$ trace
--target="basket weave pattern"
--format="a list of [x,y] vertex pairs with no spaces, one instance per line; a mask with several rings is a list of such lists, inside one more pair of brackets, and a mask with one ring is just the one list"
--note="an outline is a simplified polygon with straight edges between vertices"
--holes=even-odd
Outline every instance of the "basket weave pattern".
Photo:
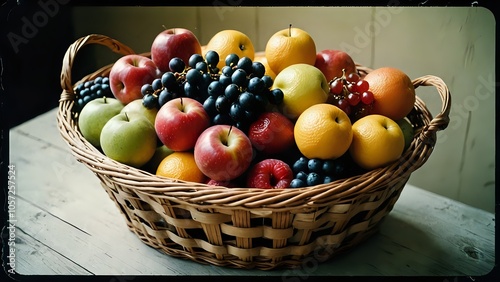
[[[74,156],[91,170],[100,180],[102,186],[121,211],[129,228],[145,243],[170,255],[209,264],[239,268],[272,269],[278,267],[294,268],[301,265],[306,257],[312,256],[319,261],[328,259],[357,245],[375,232],[379,223],[392,209],[412,172],[424,164],[432,152],[436,139],[436,132],[445,129],[449,122],[450,96],[448,88],[440,78],[429,75],[413,80],[414,86],[435,86],[442,101],[441,112],[434,119],[419,96],[409,117],[416,131],[410,147],[399,160],[388,166],[353,177],[311,187],[295,189],[265,189],[216,187],[155,176],[145,171],[122,164],[108,158],[85,139],[77,129],[78,114],[72,111],[75,102],[74,85],[109,73],[111,65],[105,66],[73,84],[71,77],[71,69],[77,52],[86,45],[97,44],[106,46],[113,52],[124,55],[134,53],[131,49],[121,43],[106,36],[93,34],[76,40],[69,48],[64,58],[61,76],[62,90],[57,118],[60,132]],[[370,69],[358,66],[361,75],[368,73]]]

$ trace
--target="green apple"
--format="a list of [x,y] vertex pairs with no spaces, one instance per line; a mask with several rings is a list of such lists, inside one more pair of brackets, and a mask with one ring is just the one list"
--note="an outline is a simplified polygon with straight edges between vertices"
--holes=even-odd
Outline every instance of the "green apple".
[[294,64],[287,67],[277,74],[271,89],[280,88],[283,93],[283,102],[281,106],[280,111],[291,120],[295,120],[306,109],[313,105],[326,102],[328,98],[329,86],[324,74],[317,68],[308,64]]
[[405,150],[410,146],[412,141],[414,137],[414,129],[411,123],[405,118],[402,119],[397,121],[397,123],[401,129],[403,133],[405,141],[404,151]]
[[131,166],[139,168],[148,162],[155,152],[157,144],[157,137],[154,127],[146,117],[140,116],[128,116],[127,113],[120,113],[108,121],[102,129],[100,141],[102,149],[105,155],[114,160]]
[[162,160],[169,155],[174,152],[174,151],[170,149],[166,146],[165,145],[161,145],[156,148],[155,152],[151,158],[142,168],[142,169],[151,173],[155,174],[158,167]]
[[156,116],[158,112],[158,108],[154,108],[150,109],[144,106],[142,102],[144,100],[140,99],[137,99],[124,106],[121,112],[127,112],[128,116],[131,117],[135,115],[140,115],[145,116],[154,126]]
[[124,105],[115,98],[103,97],[101,98],[97,98],[87,103],[80,112],[78,120],[78,124],[80,131],[86,140],[96,147],[100,147],[100,137],[102,129],[107,122],[124,108]]

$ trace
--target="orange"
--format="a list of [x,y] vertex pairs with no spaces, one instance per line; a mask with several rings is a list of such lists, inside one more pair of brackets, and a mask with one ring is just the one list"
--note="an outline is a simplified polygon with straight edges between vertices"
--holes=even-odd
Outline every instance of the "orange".
[[387,165],[397,160],[403,152],[405,144],[405,139],[402,131],[399,125],[390,118],[380,115],[373,114],[363,117],[352,124],[353,138],[349,151],[355,163],[365,169],[370,170]]
[[245,57],[249,58],[254,61],[255,51],[252,41],[246,34],[236,30],[222,30],[214,35],[203,49],[205,53],[211,50],[216,51],[219,55],[219,62],[217,66],[220,70],[225,64],[225,58],[230,54],[235,54],[239,56],[239,58]]
[[324,103],[314,105],[305,110],[297,119],[294,129],[294,135],[297,146],[302,154],[307,158],[334,159],[339,157],[346,153],[350,146],[353,138],[352,127],[350,120],[347,114],[336,106],[329,104]]
[[269,65],[265,56],[264,52],[257,52],[256,54],[255,52],[254,62],[259,62],[263,64],[265,68],[265,75],[269,75],[273,80],[275,79],[276,75],[272,70]]
[[157,169],[156,174],[157,175],[166,177],[176,179],[193,182],[202,183],[206,180],[206,177],[196,165],[193,152],[188,151],[181,152],[174,152],[170,154],[161,161]]
[[301,63],[312,65],[314,65],[316,60],[316,46],[314,41],[310,34],[303,30],[298,28],[294,28],[290,27],[279,31],[272,35],[268,41],[265,48],[265,55],[269,65],[273,72],[277,74],[290,65]]
[[415,103],[415,91],[414,86],[410,78],[402,71],[396,68],[390,67],[384,67],[373,70],[364,78],[369,84],[369,88],[373,93],[375,100],[372,113],[386,116],[394,120],[399,120],[408,115],[413,108]]

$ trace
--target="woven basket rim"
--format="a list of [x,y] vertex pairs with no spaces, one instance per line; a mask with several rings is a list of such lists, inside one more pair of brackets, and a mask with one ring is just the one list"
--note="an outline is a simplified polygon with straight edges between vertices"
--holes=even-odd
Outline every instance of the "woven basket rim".
[[[274,189],[265,189],[238,187],[234,188],[219,186],[211,186],[200,183],[189,182],[157,176],[146,171],[117,162],[107,157],[87,141],[78,130],[76,117],[72,111],[75,95],[73,89],[76,84],[103,75],[108,75],[112,64],[103,67],[73,83],[71,77],[71,69],[76,55],[80,49],[89,44],[98,44],[106,46],[112,51],[121,55],[134,54],[133,50],[120,42],[104,35],[92,34],[75,41],[68,49],[64,57],[61,74],[61,85],[63,90],[60,97],[57,118],[60,133],[70,148],[73,155],[95,173],[106,175],[122,186],[140,193],[145,193],[170,200],[179,203],[196,204],[202,206],[220,206],[253,209],[283,209],[316,207],[326,205],[329,201],[342,197],[347,200],[369,191],[378,189],[382,184],[404,178],[424,164],[432,151],[436,141],[436,132],[445,129],[449,122],[449,117],[451,98],[448,88],[441,78],[431,75],[427,75],[411,80],[415,87],[424,86],[432,86],[436,87],[442,102],[441,112],[434,117],[430,113],[421,99],[417,95],[414,110],[416,117],[413,122],[421,123],[411,144],[398,161],[387,166],[369,171],[363,174],[325,184],[300,188]],[[357,63],[359,73],[367,73],[372,70]],[[140,54],[149,57],[149,52]]]

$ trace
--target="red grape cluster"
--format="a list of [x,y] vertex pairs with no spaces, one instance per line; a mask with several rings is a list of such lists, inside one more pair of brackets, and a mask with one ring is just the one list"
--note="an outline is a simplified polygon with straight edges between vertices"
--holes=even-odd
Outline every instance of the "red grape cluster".
[[370,113],[374,102],[375,101],[373,93],[369,89],[369,83],[361,78],[357,73],[350,73],[346,76],[344,69],[342,77],[333,78],[330,82],[330,95],[332,99],[332,104],[333,104],[341,109],[354,121]]

